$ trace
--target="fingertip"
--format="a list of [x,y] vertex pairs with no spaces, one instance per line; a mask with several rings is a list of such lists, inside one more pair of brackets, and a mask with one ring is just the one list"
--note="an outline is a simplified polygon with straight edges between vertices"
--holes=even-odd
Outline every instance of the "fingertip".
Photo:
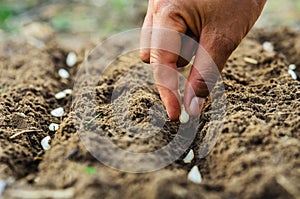
[[169,117],[171,121],[177,121],[179,118],[181,111],[180,96],[180,94],[178,90],[176,91],[172,91],[166,88],[165,88],[158,86],[159,94],[160,92],[161,99],[166,109],[168,116]]
[[168,106],[166,107],[168,116],[169,117],[171,121],[177,121],[179,120],[180,112],[180,107],[178,108],[176,108]]
[[150,63],[150,50],[148,49],[141,49],[139,53],[140,58],[143,62],[148,63]]

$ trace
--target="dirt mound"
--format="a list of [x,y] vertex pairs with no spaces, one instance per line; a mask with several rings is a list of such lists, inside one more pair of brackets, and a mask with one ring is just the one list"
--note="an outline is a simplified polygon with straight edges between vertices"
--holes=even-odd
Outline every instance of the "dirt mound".
[[[191,164],[186,164],[182,161],[188,150],[170,165],[157,171],[143,174],[131,174],[126,172],[128,168],[117,171],[98,162],[88,151],[78,134],[78,128],[84,129],[85,135],[93,136],[96,129],[120,148],[137,152],[145,152],[154,151],[167,145],[175,136],[180,126],[178,122],[172,122],[168,120],[155,87],[142,81],[143,77],[148,77],[150,72],[141,67],[137,54],[132,54],[118,60],[113,65],[119,66],[111,73],[99,78],[98,83],[93,89],[94,93],[89,92],[88,88],[74,94],[74,102],[71,108],[71,95],[61,101],[54,98],[55,93],[73,86],[76,72],[81,64],[69,69],[65,64],[67,52],[52,44],[43,49],[36,49],[25,44],[2,44],[0,54],[0,64],[1,70],[0,89],[5,88],[0,95],[1,118],[0,127],[0,178],[13,176],[19,179],[5,191],[4,196],[8,198],[17,197],[52,196],[62,194],[71,198],[226,198],[300,198],[300,192],[300,82],[292,79],[288,72],[288,66],[292,63],[299,65],[295,57],[300,55],[296,43],[300,38],[298,34],[290,31],[287,38],[291,49],[281,43],[277,43],[277,38],[287,33],[284,28],[274,33],[262,32],[253,32],[240,46],[231,57],[224,70],[223,77],[227,98],[227,105],[224,111],[223,126],[219,126],[217,121],[211,120],[211,100],[207,102],[197,125],[197,134],[190,148],[195,150],[196,157]],[[215,127],[219,133],[219,139],[212,152],[206,157],[202,159],[197,158],[200,144],[211,126]],[[187,174],[194,164],[199,166],[203,181],[199,186],[187,180]],[[41,139],[48,135],[52,137],[51,150],[44,152],[40,144]],[[62,118],[54,118],[49,111],[61,106],[67,111]],[[262,45],[263,41],[271,41],[275,47],[275,53],[264,52]],[[61,67],[67,69],[72,77],[68,80],[61,79],[57,72]],[[110,153],[105,144],[99,146],[95,144],[98,140],[95,135],[94,144],[91,140],[91,146],[105,153]],[[55,134],[49,131],[48,127],[51,122],[60,123],[60,128]],[[149,164],[138,159],[132,159],[133,166]],[[258,60],[258,64],[252,64],[245,61],[245,56]],[[32,132],[25,132],[12,139],[11,136],[23,130],[37,130]],[[127,75],[132,80],[129,84],[121,78]],[[77,110],[81,110],[83,114],[78,114]]]

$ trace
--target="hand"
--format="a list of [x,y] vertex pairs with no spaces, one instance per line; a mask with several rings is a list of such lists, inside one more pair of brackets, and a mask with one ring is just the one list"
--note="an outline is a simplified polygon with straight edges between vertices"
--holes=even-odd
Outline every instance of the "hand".
[[[224,65],[231,54],[236,48],[252,27],[260,15],[266,0],[149,0],[148,10],[145,19],[141,35],[141,45],[140,56],[143,61],[152,64],[154,71],[154,79],[164,105],[171,120],[177,120],[180,114],[181,108],[180,95],[178,91],[178,74],[176,73],[177,67],[185,66],[195,54],[194,63],[187,81],[184,94],[184,104],[187,111],[190,115],[196,115],[200,113],[205,98],[209,93],[209,88],[215,84],[217,75],[222,70]],[[189,41],[185,42],[182,38],[179,33],[185,34],[197,41],[196,45]],[[217,66],[217,70],[214,70],[213,64]],[[211,55],[207,56],[206,52]]]

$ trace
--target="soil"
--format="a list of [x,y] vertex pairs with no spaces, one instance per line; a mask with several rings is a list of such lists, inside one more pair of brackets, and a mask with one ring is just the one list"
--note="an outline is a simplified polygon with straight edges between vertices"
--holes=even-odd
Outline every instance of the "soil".
[[[217,198],[300,198],[300,82],[293,79],[288,73],[288,66],[293,63],[297,65],[298,75],[300,67],[300,34],[284,27],[274,31],[255,30],[251,32],[229,59],[223,72],[223,78],[227,99],[226,110],[221,111],[224,115],[223,126],[217,129],[219,133],[218,141],[209,155],[204,158],[198,158],[199,147],[210,126],[218,127],[218,123],[209,117],[211,104],[210,99],[205,105],[197,127],[197,134],[189,149],[194,149],[196,155],[191,164],[185,164],[182,160],[189,150],[168,166],[157,171],[140,174],[127,173],[125,167],[122,172],[103,165],[89,153],[82,140],[82,134],[78,134],[78,119],[83,120],[89,124],[84,130],[86,136],[94,136],[88,132],[99,128],[103,136],[111,140],[121,148],[137,152],[147,152],[156,150],[168,144],[175,137],[180,123],[168,121],[157,91],[153,85],[143,85],[142,79],[148,75],[135,53],[120,58],[111,65],[117,66],[110,73],[100,77],[94,89],[96,93],[96,105],[93,112],[85,112],[85,116],[78,114],[77,110],[84,110],[86,106],[90,106],[91,93],[82,91],[74,94],[75,103],[72,104],[72,95],[58,101],[54,96],[58,92],[68,88],[73,88],[77,72],[81,66],[85,51],[78,51],[79,57],[77,65],[71,68],[65,65],[66,56],[71,49],[65,49],[53,40],[43,48],[37,48],[25,43],[6,42],[0,46],[0,65],[1,69],[0,88],[0,179],[14,178],[15,182],[9,185],[3,194],[2,198]],[[194,165],[198,165],[203,179],[199,186],[187,180],[187,174]],[[51,149],[45,152],[39,142],[47,135],[51,136]],[[262,45],[263,41],[271,41],[275,47],[275,53],[264,52]],[[64,107],[66,113],[60,118],[53,117],[49,112],[58,107]],[[60,79],[57,70],[64,68],[72,74],[69,79]],[[51,122],[60,123],[60,128],[55,134],[47,128]],[[132,81],[125,87],[121,77],[128,73]],[[245,62],[243,57],[250,57],[258,61],[257,65]],[[95,149],[109,154],[108,146],[104,144]],[[147,162],[132,158],[133,166],[137,164],[147,166]],[[114,92],[123,93],[111,102]],[[152,114],[156,115],[156,121],[150,120]],[[150,136],[152,131],[160,131],[154,136]],[[161,129],[161,121],[167,120]],[[129,98],[127,109],[125,102]]]

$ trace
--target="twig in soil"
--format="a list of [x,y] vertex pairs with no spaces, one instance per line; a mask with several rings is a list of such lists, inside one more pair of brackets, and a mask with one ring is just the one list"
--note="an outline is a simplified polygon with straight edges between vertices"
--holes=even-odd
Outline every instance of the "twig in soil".
[[288,115],[294,113],[292,112],[273,112],[271,113],[267,113],[264,115],[276,115],[274,114],[283,115]]
[[100,113],[98,114],[88,122],[87,123],[86,125],[91,125],[91,123],[101,116],[102,113]]
[[25,133],[38,132],[44,132],[41,130],[24,130],[22,131],[21,131],[11,136],[10,139],[13,139]]
[[7,190],[7,193],[10,197],[15,198],[25,198],[38,199],[42,198],[65,199],[73,198],[75,193],[74,189],[72,188],[68,188],[70,189],[58,190],[27,190],[15,189],[11,189]]

